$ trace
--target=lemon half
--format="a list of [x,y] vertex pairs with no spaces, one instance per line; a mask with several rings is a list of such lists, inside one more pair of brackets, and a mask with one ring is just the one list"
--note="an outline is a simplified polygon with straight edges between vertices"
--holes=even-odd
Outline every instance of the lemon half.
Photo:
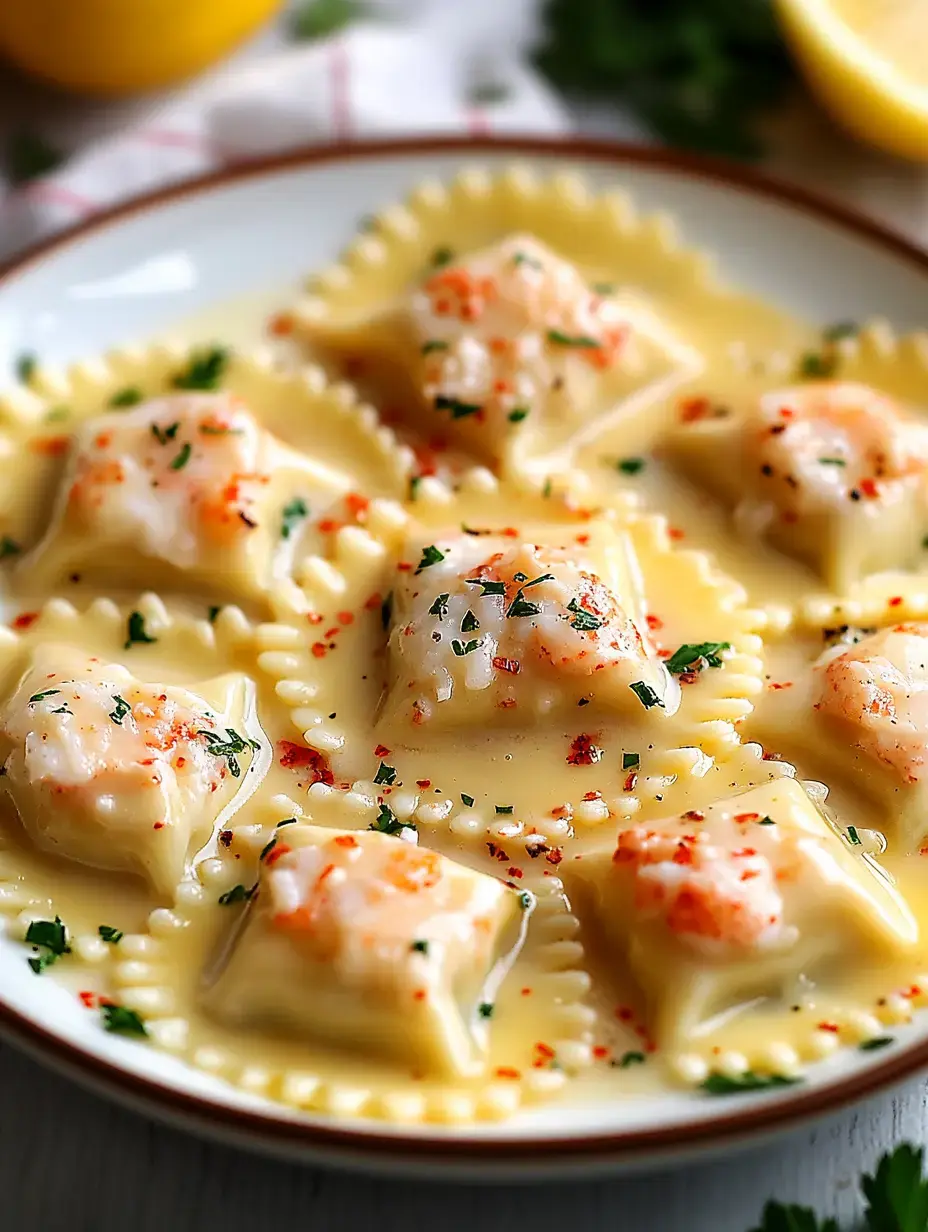
[[928,161],[928,0],[776,0],[779,16],[787,38],[813,90],[830,113],[856,136],[885,151],[919,161]]

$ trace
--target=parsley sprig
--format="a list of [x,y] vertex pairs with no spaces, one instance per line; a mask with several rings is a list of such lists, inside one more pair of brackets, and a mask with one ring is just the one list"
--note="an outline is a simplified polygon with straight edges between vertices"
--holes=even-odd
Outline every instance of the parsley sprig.
[[226,728],[227,740],[213,732],[205,730],[198,730],[196,734],[205,740],[208,747],[207,751],[215,756],[226,758],[229,770],[233,777],[241,777],[241,768],[236,756],[246,751],[249,747],[254,751],[259,751],[261,746],[258,742],[252,739],[243,739],[234,729]]
[[67,927],[56,914],[54,921],[38,920],[30,922],[25,935],[25,942],[38,951],[37,956],[29,959],[27,963],[35,974],[40,974],[60,958],[71,952]]
[[173,376],[172,384],[176,389],[203,391],[215,390],[220,383],[229,359],[229,352],[227,348],[216,346],[192,353],[187,367]]

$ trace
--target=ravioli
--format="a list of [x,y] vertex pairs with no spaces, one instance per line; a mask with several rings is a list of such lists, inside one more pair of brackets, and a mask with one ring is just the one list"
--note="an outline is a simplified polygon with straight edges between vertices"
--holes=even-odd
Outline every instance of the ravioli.
[[350,488],[347,477],[294,451],[266,432],[238,398],[221,393],[173,396],[147,402],[126,413],[112,413],[84,422],[75,434],[51,524],[44,539],[19,568],[47,582],[77,570],[89,576],[148,586],[188,578],[228,597],[256,599],[267,594],[276,579],[286,575],[296,551],[303,546],[316,519]]
[[371,831],[351,832],[296,825],[281,831],[262,858],[259,882],[203,993],[204,1005],[225,1022],[254,1025],[272,1023],[309,1038],[383,1057],[435,1076],[478,1076],[484,1068],[492,1001],[522,943],[533,896],[507,888],[501,881],[398,837]]
[[541,459],[596,429],[597,420],[632,413],[654,403],[693,369],[696,357],[661,325],[643,303],[609,285],[590,286],[576,267],[531,235],[512,234],[483,249],[456,257],[444,251],[433,258],[433,267],[405,296],[403,302],[363,321],[340,327],[322,322],[314,329],[315,341],[373,377],[399,406],[408,405],[411,424],[427,436],[447,435],[485,461],[498,465],[525,464]]
[[399,564],[394,587],[388,649],[388,688],[381,721],[413,741],[428,730],[500,721],[525,725],[549,714],[576,714],[578,704],[591,705],[592,711],[641,713],[643,707],[668,716],[678,708],[680,691],[635,619],[640,605],[634,557],[627,538],[602,525],[582,535],[584,545],[542,546],[511,536],[439,535],[434,542],[416,541]]
[[909,566],[920,550],[928,518],[928,426],[909,418],[898,404],[872,387],[856,383],[835,381],[804,384],[768,393],[744,417],[694,418],[676,428],[667,445],[670,456],[684,470],[734,508],[735,523],[743,534],[762,537],[810,566],[839,594],[872,572]]
[[592,890],[597,915],[614,963],[626,964],[646,998],[657,1042],[673,1046],[704,1034],[758,997],[787,1000],[803,979],[834,975],[852,952],[859,963],[884,961],[912,950],[919,937],[918,924],[886,873],[823,816],[799,782],[786,777],[682,815],[634,825],[619,834],[616,848],[591,856],[586,854],[564,869]]
[[1,789],[8,794],[29,838],[40,848],[90,867],[141,875],[159,895],[170,895],[182,880],[190,857],[207,842],[222,817],[231,815],[244,783],[247,795],[259,770],[260,741],[254,739],[248,714],[253,688],[243,677],[229,676],[210,683],[217,705],[186,689],[143,683],[122,666],[87,657],[62,644],[42,643],[36,647],[29,668],[0,711]]

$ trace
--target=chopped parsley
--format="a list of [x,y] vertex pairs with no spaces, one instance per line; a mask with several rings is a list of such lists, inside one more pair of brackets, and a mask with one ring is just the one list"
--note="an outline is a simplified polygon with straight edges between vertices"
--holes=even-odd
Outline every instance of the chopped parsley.
[[266,858],[276,846],[278,840],[276,835],[270,839],[259,854],[259,862],[263,862]]
[[377,817],[367,829],[389,835],[397,835],[404,829],[410,829],[417,833],[417,827],[413,822],[400,821],[390,807],[385,804],[380,804]]
[[465,806],[469,808],[474,805],[474,797],[464,793],[461,793],[461,797],[462,802]]
[[208,619],[210,623],[214,623],[219,613],[222,609],[221,605],[211,605],[208,609]]
[[495,813],[498,815],[511,815],[514,810],[514,805],[509,805],[503,806],[495,805]]
[[591,349],[597,348],[601,345],[596,339],[587,335],[569,335],[557,329],[548,329],[547,334],[548,341],[557,345]]
[[170,470],[177,471],[183,469],[188,463],[192,453],[192,447],[189,442],[185,442],[181,447],[180,451],[170,463]]
[[644,469],[646,464],[644,459],[639,457],[630,457],[621,459],[616,462],[616,468],[622,473],[629,475],[633,475],[638,473]]
[[856,826],[850,825],[846,827],[846,833],[849,843],[854,846],[858,845],[862,845],[862,841],[859,836],[858,831]]
[[68,942],[68,932],[60,917],[56,915],[54,921],[31,921],[25,935],[25,941],[41,952],[36,957],[30,958],[27,963],[35,974],[40,974],[61,957],[71,952],[71,948]]
[[386,596],[381,603],[380,610],[382,628],[385,632],[390,624],[392,618],[393,604],[393,592],[391,591]]
[[416,576],[429,567],[440,562],[445,559],[445,554],[434,544],[423,548],[421,560],[415,572]]
[[516,423],[523,421],[530,413],[528,408],[514,408],[507,416],[509,422]]
[[376,784],[392,785],[396,780],[397,772],[395,768],[381,761],[373,781]]
[[309,508],[304,500],[295,497],[282,509],[281,538],[289,539],[297,524],[309,515]]
[[134,644],[150,644],[156,642],[156,638],[149,636],[145,629],[145,619],[142,613],[135,611],[129,614],[127,625],[127,639],[124,645],[124,649],[128,649]]
[[895,1043],[895,1037],[891,1036],[876,1036],[859,1043],[859,1050],[864,1051],[873,1051],[881,1049]]
[[113,695],[113,700],[115,703],[115,709],[107,716],[115,723],[121,725],[124,718],[131,713],[131,706],[125,699],[118,695]]
[[534,897],[529,891],[524,891],[519,894],[519,905],[522,910],[528,910],[534,906]]
[[447,410],[451,412],[452,419],[464,418],[477,413],[483,409],[481,404],[464,402],[456,398],[437,394],[432,402],[436,411]]
[[540,614],[541,610],[540,605],[525,599],[521,587],[506,612],[506,618],[515,618],[535,616]]
[[449,345],[446,341],[435,339],[429,339],[421,346],[421,354],[426,355],[438,351],[447,350]]
[[546,477],[541,494],[544,499],[548,499],[552,496],[553,486],[552,481],[550,477]]
[[574,629],[582,632],[593,631],[603,626],[604,620],[582,607],[575,597],[567,606],[567,611],[573,614],[569,622]]
[[218,900],[219,905],[233,905],[249,901],[255,893],[257,886],[246,888],[243,884],[239,883],[226,892],[221,895]]
[[479,1005],[478,1010],[479,1016],[484,1019],[488,1019],[493,1016],[494,1008],[494,1004],[492,1003],[484,1002]]
[[539,269],[543,268],[542,262],[535,258],[523,252],[516,252],[513,256],[513,263],[517,266],[525,265]]
[[144,1021],[136,1011],[115,1003],[106,1003],[101,1006],[104,1028],[107,1032],[136,1036],[147,1037],[149,1033]]
[[199,729],[196,734],[206,740],[208,752],[218,757],[223,757],[227,759],[228,768],[233,777],[240,777],[241,771],[237,756],[250,748],[255,751],[260,750],[260,744],[256,741],[249,739],[244,739],[233,729],[227,727],[226,732],[228,738],[224,740],[214,732]]
[[831,377],[834,373],[837,362],[836,357],[816,352],[806,352],[800,359],[798,366],[798,375],[803,378],[816,379],[825,379]]
[[821,465],[828,465],[841,467],[845,467],[847,464],[846,459],[839,457],[820,457],[817,462]]
[[44,422],[59,422],[69,418],[71,413],[69,408],[64,406],[49,409],[43,416]]
[[451,646],[453,653],[458,657],[463,657],[477,650],[481,644],[481,639],[477,638],[464,642],[458,639],[452,639]]
[[479,621],[469,608],[461,622],[461,631],[465,633],[472,632],[480,627]]
[[56,708],[51,711],[52,714],[64,714],[73,715],[73,713],[68,706],[66,702],[59,707]]
[[599,295],[610,295],[614,293],[615,289],[615,284],[608,282],[596,282],[592,284],[592,289]]
[[801,1082],[801,1078],[775,1074],[763,1075],[748,1071],[736,1076],[731,1076],[716,1072],[711,1073],[700,1085],[701,1089],[711,1095],[728,1095],[750,1091],[795,1085]]
[[622,766],[622,770],[638,770],[640,767],[640,755],[637,753],[623,753]]
[[114,409],[127,408],[136,405],[142,401],[143,397],[142,391],[138,387],[128,386],[115,392],[109,399],[109,407]]
[[766,815],[759,820],[758,824],[766,826],[775,825],[776,823],[774,819],[768,815]]
[[162,446],[174,439],[180,427],[180,422],[176,421],[163,430],[158,424],[151,424],[151,433]]
[[643,681],[638,681],[630,684],[629,687],[634,692],[645,709],[650,709],[655,706],[664,707],[664,703],[653,689],[653,688]]
[[480,597],[485,597],[488,595],[506,595],[506,587],[504,583],[500,581],[488,581],[478,578],[466,579],[467,584],[482,586],[482,593]]
[[442,593],[436,597],[429,610],[429,614],[442,618],[446,616],[448,612],[448,602],[450,597],[450,593]]
[[440,268],[448,264],[454,260],[454,252],[449,246],[440,246],[434,250],[429,261],[433,267]]
[[49,697],[60,693],[60,689],[49,689],[36,693],[29,698],[28,704],[31,705],[41,701]]
[[409,482],[409,493],[408,498],[411,502],[417,500],[418,490],[424,476],[411,476]]
[[216,389],[223,375],[229,359],[229,352],[226,348],[216,346],[193,354],[186,369],[175,375],[171,383],[177,389],[207,391]]
[[279,829],[283,827],[298,823],[298,818],[294,817],[290,818],[286,818],[276,823],[275,829]]
[[619,1068],[628,1068],[634,1065],[645,1063],[646,1056],[643,1052],[631,1050],[624,1053],[617,1064]]
[[678,648],[666,663],[667,670],[674,674],[680,674],[690,671],[702,671],[703,667],[716,668],[722,666],[720,652],[731,648],[730,643],[724,642],[702,642],[704,643],[684,644]]
[[837,322],[823,329],[822,336],[825,341],[833,343],[847,338],[854,337],[859,333],[859,325],[855,322],[850,320]]
[[36,371],[38,362],[36,356],[31,353],[22,353],[17,358],[15,362],[15,369],[18,380],[24,384],[28,384],[32,379]]
[[0,559],[17,554],[21,551],[21,547],[8,535],[3,535],[0,539]]
[[417,939],[411,943],[410,948],[413,952],[422,953],[423,955],[427,955],[429,950],[429,944],[428,940],[422,939]]
[[101,924],[98,928],[98,936],[105,942],[111,944],[117,944],[124,938],[124,932],[116,928]]

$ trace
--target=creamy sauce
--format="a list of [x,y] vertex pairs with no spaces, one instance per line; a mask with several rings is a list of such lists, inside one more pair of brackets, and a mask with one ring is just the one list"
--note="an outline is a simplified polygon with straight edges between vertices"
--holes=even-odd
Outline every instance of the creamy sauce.
[[[248,1089],[296,1106],[409,1120],[502,1117],[526,1100],[568,1088],[597,1101],[746,1071],[792,1075],[836,1047],[884,1040],[928,994],[928,858],[911,849],[892,792],[826,735],[809,690],[825,639],[805,607],[829,591],[822,570],[746,531],[667,443],[693,410],[738,424],[768,392],[793,384],[811,349],[841,378],[872,386],[917,410],[917,386],[889,355],[830,342],[769,306],[712,285],[700,261],[673,249],[654,225],[622,225],[598,206],[580,224],[566,196],[522,200],[512,185],[477,195],[453,189],[446,214],[424,209],[419,240],[368,261],[356,254],[351,276],[316,289],[317,315],[273,322],[276,370],[234,356],[217,380],[288,467],[269,466],[280,499],[259,511],[267,544],[254,564],[211,570],[209,552],[183,557],[176,501],[160,525],[157,487],[143,491],[117,534],[90,524],[77,556],[44,571],[23,555],[56,530],[50,514],[66,476],[73,428],[93,416],[121,415],[160,459],[142,408],[113,409],[114,396],[167,397],[188,360],[162,352],[117,358],[105,383],[85,377],[31,415],[3,413],[0,514],[9,638],[0,644],[4,706],[40,645],[51,642],[123,667],[145,687],[177,687],[217,705],[216,681],[231,673],[254,682],[250,734],[260,748],[202,844],[191,842],[182,883],[155,892],[139,878],[62,859],[33,846],[7,792],[1,794],[0,906],[23,933],[29,919],[66,921],[73,949],[35,978],[60,979],[98,1013],[100,995],[138,1013],[156,1043]],[[398,845],[414,840],[535,904],[498,990],[485,954],[487,999],[452,1010],[486,1050],[474,1073],[438,1074],[425,1044],[400,1057],[333,1043],[308,1025],[283,1027],[273,1013],[238,1022],[205,992],[258,914],[252,890],[292,819],[350,834],[382,829]],[[636,979],[626,951],[642,901],[617,933],[596,867],[607,869],[621,831],[640,840],[751,788],[775,785],[789,771],[828,788],[799,794],[835,868],[838,949],[792,961],[788,894],[784,927],[757,931],[780,956],[767,986],[736,991],[684,1031],[688,994],[731,959],[724,947],[680,957],[679,936],[670,936],[661,965],[681,1011],[668,1027],[665,995]],[[558,288],[570,290],[570,323],[532,314],[531,362],[512,388],[493,390],[462,365],[425,374],[400,361],[412,327],[469,354],[470,339],[436,318],[434,250],[451,242],[462,257],[482,251],[468,277],[555,258]],[[587,382],[609,364],[576,365],[588,415],[522,432],[519,397],[557,379],[560,361],[542,353],[547,331],[620,353],[612,295],[660,328],[647,334],[647,359],[623,372],[621,388]],[[840,946],[848,886],[864,902],[884,869],[916,919],[919,935],[871,951],[850,927]],[[888,581],[853,578],[843,597],[882,627],[918,608],[917,584],[902,573]],[[441,398],[495,397],[489,443],[428,418],[435,382],[468,378]],[[359,410],[350,393],[287,374],[289,362],[308,348],[337,376],[350,376],[382,411]],[[492,612],[458,591],[491,554],[509,589]],[[738,868],[768,881],[756,903],[780,903],[760,841]],[[335,476],[323,497],[285,486],[282,471],[300,473],[303,459],[315,479]],[[229,338],[246,340],[266,297],[231,313]],[[494,651],[459,677],[457,662],[492,634]],[[646,892],[675,884],[673,847]],[[493,193],[503,194],[513,244],[493,220]],[[417,724],[409,692],[433,706],[437,722]],[[499,684],[497,660],[526,673],[510,691]],[[189,324],[191,337],[216,337],[217,314]],[[608,685],[609,657],[621,645],[622,674]],[[543,669],[527,665],[534,637],[543,643]],[[169,402],[155,416],[162,435],[175,421]],[[117,944],[102,939],[101,925],[126,934]],[[521,329],[500,311],[493,330]],[[880,587],[904,591],[900,611]],[[354,974],[376,982],[376,961]]]

